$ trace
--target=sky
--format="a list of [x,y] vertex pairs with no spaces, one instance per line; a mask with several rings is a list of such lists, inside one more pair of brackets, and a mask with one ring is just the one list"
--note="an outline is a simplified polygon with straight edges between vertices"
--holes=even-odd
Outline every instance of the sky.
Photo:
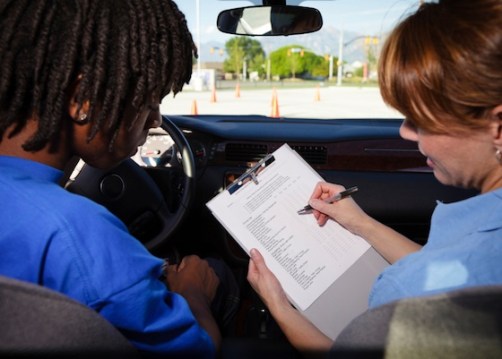
[[[316,7],[320,9],[324,20],[324,26],[332,26],[338,29],[376,36],[392,28],[399,19],[417,7],[419,0],[309,0],[302,2],[302,6]],[[174,0],[187,18],[188,25],[196,42],[205,43],[211,41],[225,42],[233,36],[220,33],[216,27],[216,20],[219,12],[225,9],[254,5],[251,1],[223,0]],[[199,27],[197,23],[197,2],[199,6]]]

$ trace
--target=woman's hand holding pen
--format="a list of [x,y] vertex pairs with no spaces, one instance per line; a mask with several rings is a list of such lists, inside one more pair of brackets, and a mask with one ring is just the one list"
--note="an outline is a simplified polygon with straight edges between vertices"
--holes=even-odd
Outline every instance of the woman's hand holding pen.
[[351,197],[347,197],[341,200],[331,203],[327,203],[326,199],[331,198],[335,195],[345,190],[343,186],[320,181],[316,186],[310,198],[309,203],[313,209],[313,213],[319,225],[322,226],[331,218],[350,231],[355,234],[361,234],[360,228],[368,217],[367,215],[357,204]]

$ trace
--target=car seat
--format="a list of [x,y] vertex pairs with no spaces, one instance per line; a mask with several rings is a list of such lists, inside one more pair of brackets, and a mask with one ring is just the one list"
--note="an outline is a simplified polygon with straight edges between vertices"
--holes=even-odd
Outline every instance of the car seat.
[[442,294],[418,298],[405,299],[384,305],[367,311],[352,321],[337,338],[328,357],[337,359],[356,358],[409,358],[414,359],[447,358],[457,359],[468,358],[502,358],[502,286],[487,286],[457,290]]
[[[439,358],[443,359],[502,358],[502,286],[490,286],[464,289],[441,294],[400,300],[368,310],[353,320],[338,336],[328,354],[315,352],[309,353],[314,357],[338,359],[422,359]],[[305,357],[282,341],[261,340],[257,338],[228,338],[223,341],[222,358],[226,359],[277,358],[297,359]]]
[[139,353],[117,329],[97,313],[91,309],[61,294],[38,285],[0,276],[0,357],[13,356],[26,358],[33,357],[45,357],[56,358],[61,357],[88,358],[94,355],[101,357],[105,355],[110,358],[140,358]]

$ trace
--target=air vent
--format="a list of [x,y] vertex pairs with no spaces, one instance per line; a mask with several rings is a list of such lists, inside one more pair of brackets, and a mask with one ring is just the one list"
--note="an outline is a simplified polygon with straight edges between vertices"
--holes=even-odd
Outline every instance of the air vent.
[[327,148],[323,146],[292,146],[292,148],[300,154],[309,164],[318,165],[325,164],[327,161]]
[[242,161],[246,162],[257,161],[261,159],[266,156],[268,152],[266,145],[253,144],[237,143],[228,143],[225,148],[225,154],[226,160],[233,161]]

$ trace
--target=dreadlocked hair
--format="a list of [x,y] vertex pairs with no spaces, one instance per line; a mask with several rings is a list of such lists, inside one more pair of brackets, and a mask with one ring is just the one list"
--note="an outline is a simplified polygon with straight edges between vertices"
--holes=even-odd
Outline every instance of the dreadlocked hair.
[[27,151],[37,151],[49,144],[52,150],[57,149],[60,132],[64,131],[68,117],[68,100],[79,78],[79,84],[76,100],[80,106],[87,100],[90,105],[88,116],[93,123],[88,142],[101,130],[111,131],[110,148],[122,124],[121,116],[127,104],[131,103],[138,112],[152,100],[149,96],[159,100],[171,92],[178,93],[191,78],[193,58],[197,56],[197,51],[183,15],[172,0],[0,0],[0,132],[0,140],[5,136],[13,137],[22,130],[30,118],[37,118],[39,131],[22,146]]

